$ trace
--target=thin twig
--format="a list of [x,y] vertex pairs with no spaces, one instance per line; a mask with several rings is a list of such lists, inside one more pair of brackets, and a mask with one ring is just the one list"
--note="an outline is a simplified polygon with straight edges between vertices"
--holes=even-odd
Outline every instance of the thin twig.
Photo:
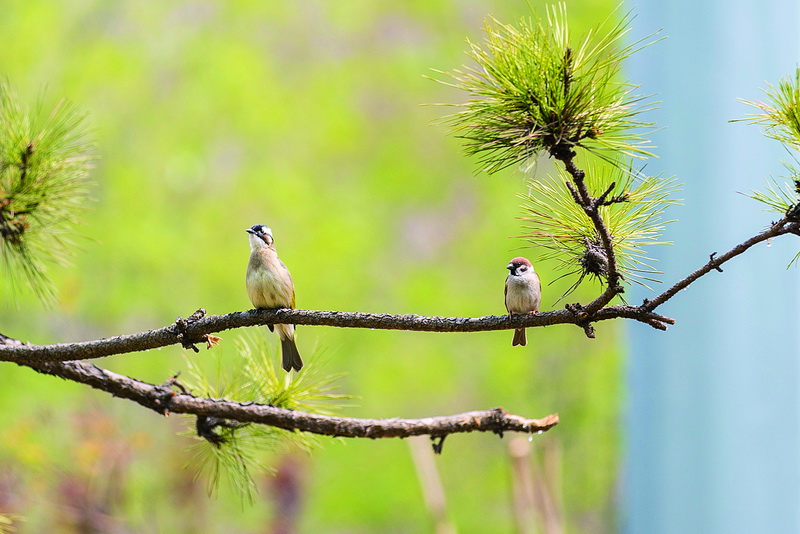
[[664,292],[642,304],[641,309],[651,311],[671,298],[681,290],[686,288],[696,280],[713,270],[721,270],[720,266],[729,260],[743,253],[753,246],[772,238],[785,234],[796,233],[800,227],[800,223],[791,220],[787,216],[772,224],[768,229],[736,246],[722,255],[711,254],[707,263],[676,283]]

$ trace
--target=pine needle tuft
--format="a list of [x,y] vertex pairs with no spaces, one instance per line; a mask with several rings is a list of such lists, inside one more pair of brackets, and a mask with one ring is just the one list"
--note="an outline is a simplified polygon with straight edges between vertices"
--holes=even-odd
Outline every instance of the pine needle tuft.
[[[601,207],[602,217],[611,235],[619,270],[625,281],[637,283],[646,287],[649,282],[659,282],[655,275],[662,274],[652,266],[653,260],[647,256],[644,246],[670,244],[660,239],[666,222],[661,219],[666,208],[677,202],[669,197],[677,189],[673,179],[645,176],[622,164],[589,166],[586,172],[586,185],[596,196],[610,189],[607,199],[609,204]],[[558,175],[540,179],[529,179],[529,193],[521,195],[525,215],[521,217],[525,233],[518,237],[531,244],[538,254],[538,260],[557,260],[556,269],[564,271],[563,277],[576,277],[575,281],[561,298],[573,292],[586,278],[601,281],[607,279],[607,259],[599,237],[591,220],[575,201],[566,184],[571,176],[561,168]]]
[[7,285],[12,295],[23,280],[44,303],[53,303],[56,291],[47,276],[47,267],[52,264],[66,265],[75,248],[72,235],[88,202],[87,178],[93,157],[90,153],[92,145],[87,136],[86,116],[66,100],[58,100],[48,114],[43,113],[44,104],[40,103],[34,113],[21,105],[8,83],[0,81],[0,255],[6,275]]
[[615,13],[580,42],[573,42],[568,28],[565,3],[549,6],[545,20],[535,16],[521,19],[516,25],[506,25],[490,17],[486,22],[486,39],[483,44],[469,43],[468,55],[478,65],[444,74],[453,80],[441,82],[465,91],[470,97],[461,111],[446,118],[456,136],[464,140],[466,153],[479,156],[483,171],[493,173],[515,164],[522,164],[543,153],[550,154],[579,147],[592,151],[608,151],[633,157],[651,156],[647,140],[633,130],[653,126],[638,119],[645,97],[632,94],[637,86],[620,81],[620,71],[623,60],[644,46],[641,41],[627,45],[622,43],[629,31],[629,14],[614,24]]
[[[334,382],[343,375],[325,375],[322,371],[324,360],[317,354],[311,355],[301,373],[285,373],[278,365],[281,356],[268,345],[263,331],[258,331],[239,337],[235,343],[236,351],[233,355],[216,350],[201,357],[193,354],[186,357],[188,372],[183,384],[195,395],[238,402],[248,402],[313,413],[331,415],[344,405],[342,401],[351,397],[336,393]],[[271,451],[296,449],[310,450],[317,445],[316,436],[301,432],[293,432],[265,425],[247,424],[213,418],[201,417],[196,420],[193,436],[197,440],[191,465],[197,467],[196,478],[207,478],[209,495],[217,491],[223,479],[251,504],[257,491],[253,473],[271,471],[262,462],[264,456]]]

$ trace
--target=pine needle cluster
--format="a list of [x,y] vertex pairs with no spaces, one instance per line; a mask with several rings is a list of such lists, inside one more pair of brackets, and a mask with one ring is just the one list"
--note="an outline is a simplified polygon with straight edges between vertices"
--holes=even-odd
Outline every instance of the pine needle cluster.
[[[658,282],[654,275],[661,274],[653,266],[645,250],[645,246],[670,244],[660,239],[665,224],[672,221],[663,220],[664,211],[676,201],[670,197],[677,189],[674,180],[648,176],[619,166],[597,165],[588,167],[585,178],[588,188],[597,191],[609,191],[607,198],[610,203],[602,212],[603,219],[611,235],[618,262],[618,270],[624,279],[646,286],[648,282]],[[561,277],[577,276],[577,280],[562,297],[568,295],[586,278],[601,281],[607,279],[607,259],[595,227],[583,209],[577,205],[566,183],[571,179],[566,171],[560,170],[557,176],[530,180],[528,193],[523,195],[523,227],[526,232],[521,238],[530,243],[537,251],[539,260],[556,260],[556,270],[565,271]]]
[[86,116],[67,100],[59,100],[48,113],[41,102],[34,112],[23,106],[8,84],[4,82],[0,84],[0,255],[5,271],[5,278],[12,292],[22,279],[44,302],[52,302],[55,294],[52,284],[47,277],[47,266],[53,263],[64,265],[75,249],[72,236],[88,203],[87,178],[92,159],[91,151],[92,145],[87,135]]
[[629,17],[624,15],[618,23],[611,22],[613,15],[596,30],[574,46],[568,28],[566,7],[564,3],[548,7],[546,18],[523,18],[515,25],[504,24],[493,18],[487,19],[485,28],[487,36],[483,44],[469,43],[468,55],[477,65],[446,73],[452,81],[443,83],[464,90],[469,97],[462,111],[447,117],[455,135],[464,140],[466,153],[479,156],[483,171],[493,173],[512,165],[521,164],[543,153],[553,155],[556,151],[580,147],[596,152],[600,150],[637,157],[649,156],[647,140],[635,133],[635,129],[650,125],[638,119],[644,98],[633,93],[637,86],[620,81],[619,74],[623,60],[638,49],[642,42],[626,45],[622,43],[629,30]]
[[[781,142],[792,154],[793,159],[797,161],[796,151],[800,151],[800,67],[797,67],[793,76],[788,76],[780,80],[776,86],[769,83],[764,91],[767,101],[750,101],[742,99],[740,101],[759,110],[761,112],[739,120],[764,127],[762,133],[767,137]],[[766,205],[768,210],[776,212],[794,221],[800,221],[800,170],[794,165],[785,163],[787,174],[777,179],[773,177],[768,178],[765,192],[753,190],[748,196]],[[800,263],[800,251],[791,260],[790,265]]]
[[[308,359],[302,373],[285,373],[278,365],[280,355],[268,345],[264,332],[258,331],[235,339],[235,354],[226,353],[221,346],[212,353],[201,356],[187,356],[188,373],[181,382],[195,395],[238,402],[246,402],[333,416],[342,407],[348,396],[336,393],[335,383],[342,374],[327,375],[322,372],[324,360],[315,354]],[[257,491],[254,473],[268,470],[261,460],[270,452],[285,450],[310,450],[316,446],[317,440],[312,434],[292,432],[271,426],[241,423],[210,418],[198,418],[192,436],[197,440],[191,465],[197,467],[196,478],[206,478],[208,494],[213,494],[224,479],[251,503]]]
[[[763,91],[767,98],[767,102],[742,100],[740,101],[761,111],[761,112],[740,120],[762,126],[764,135],[785,145],[787,149],[800,151],[800,67],[798,67],[793,77],[787,77],[779,81],[777,87],[769,83]],[[750,196],[767,205],[769,209],[788,215],[800,216],[800,171],[793,165],[785,164],[788,174],[780,181],[772,178],[768,181],[767,190],[763,192],[753,191]]]
[[[565,295],[570,293],[587,278],[611,284],[609,255],[594,214],[598,214],[607,228],[615,260],[613,283],[634,281],[646,285],[658,273],[643,247],[666,243],[659,238],[664,227],[663,212],[672,202],[668,196],[676,189],[673,180],[646,176],[633,170],[632,160],[650,157],[648,141],[641,134],[653,126],[640,118],[647,109],[646,98],[633,93],[639,87],[624,80],[620,73],[623,60],[652,42],[639,41],[626,45],[631,17],[616,12],[582,39],[573,42],[568,26],[566,5],[562,3],[547,7],[546,17],[530,16],[511,26],[491,18],[486,21],[486,41],[481,44],[470,43],[468,54],[476,65],[449,73],[450,85],[466,92],[469,98],[461,111],[448,117],[455,135],[464,140],[466,153],[478,156],[482,169],[489,173],[517,165],[530,170],[537,156],[550,156],[565,164],[554,176],[530,179],[529,193],[523,196],[524,234],[519,236],[536,250],[534,261],[555,260],[558,268],[576,279]],[[583,153],[599,163],[587,169],[577,169],[574,158]],[[585,188],[578,198],[576,187]]]
[[742,100],[740,101],[761,111],[742,120],[750,123],[762,126],[764,135],[797,150],[800,150],[800,66],[795,71],[794,76],[785,77],[778,82],[777,87],[769,83],[763,91],[767,98],[767,102]]

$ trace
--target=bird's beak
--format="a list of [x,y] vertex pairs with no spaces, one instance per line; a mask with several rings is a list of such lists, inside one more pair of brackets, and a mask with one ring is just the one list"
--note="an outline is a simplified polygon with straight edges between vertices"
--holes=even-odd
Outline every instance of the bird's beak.
[[509,263],[506,268],[507,269],[511,271],[514,268],[512,263]]
[[248,233],[255,235],[257,233],[251,228],[247,228],[245,231]]

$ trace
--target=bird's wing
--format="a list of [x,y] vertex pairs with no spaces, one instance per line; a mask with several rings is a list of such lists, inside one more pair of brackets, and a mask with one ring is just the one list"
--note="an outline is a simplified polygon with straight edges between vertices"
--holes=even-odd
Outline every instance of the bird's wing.
[[507,296],[508,290],[508,277],[507,277],[505,282],[504,293],[504,304],[506,308],[507,312],[511,313],[510,312],[508,308]]
[[289,281],[289,286],[291,291],[290,300],[290,308],[293,309],[295,308],[295,293],[293,280],[290,272],[283,261],[278,258],[278,262],[285,272],[288,277]]

